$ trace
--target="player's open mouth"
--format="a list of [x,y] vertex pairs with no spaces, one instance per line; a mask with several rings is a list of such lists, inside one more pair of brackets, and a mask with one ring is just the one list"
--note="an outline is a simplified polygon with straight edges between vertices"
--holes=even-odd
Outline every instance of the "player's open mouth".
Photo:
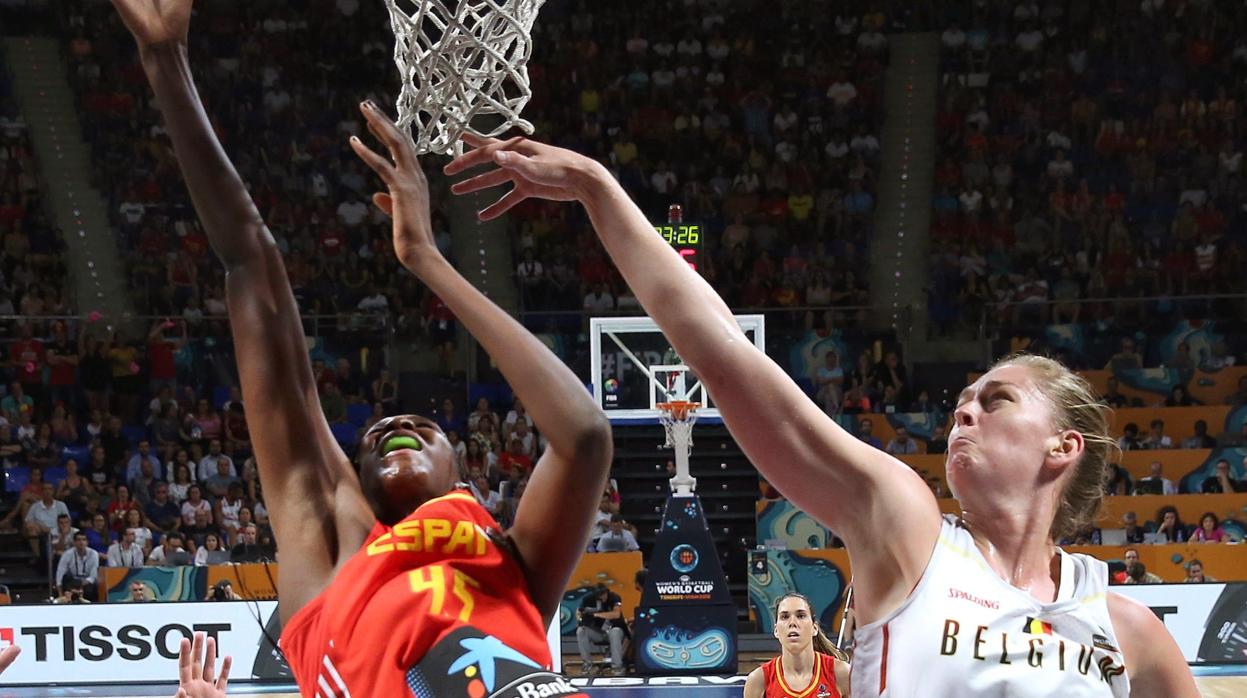
[[395,451],[403,449],[409,449],[417,451],[423,450],[423,445],[417,438],[406,435],[395,435],[385,440],[382,445],[381,454],[384,457]]
[[787,637],[791,639],[796,639],[800,637],[800,633],[795,631],[788,633]]

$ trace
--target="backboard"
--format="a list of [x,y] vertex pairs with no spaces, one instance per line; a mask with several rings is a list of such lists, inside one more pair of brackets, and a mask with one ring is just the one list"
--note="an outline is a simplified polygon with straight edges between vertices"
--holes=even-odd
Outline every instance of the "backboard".
[[[605,317],[590,319],[591,368],[593,395],[613,424],[657,424],[660,412],[656,404],[680,399],[702,404],[697,413],[699,421],[719,422],[720,415],[711,395],[674,351],[670,343],[650,317]],[[736,320],[749,339],[762,351],[765,347],[765,321],[763,315],[737,315]]]

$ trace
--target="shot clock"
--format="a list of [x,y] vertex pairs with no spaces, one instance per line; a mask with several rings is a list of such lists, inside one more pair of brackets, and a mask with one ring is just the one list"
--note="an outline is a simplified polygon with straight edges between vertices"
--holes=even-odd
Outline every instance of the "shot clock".
[[655,228],[665,241],[673,247],[694,271],[699,271],[705,234],[703,226],[698,223],[687,223],[683,221],[682,207],[676,203],[669,207],[667,224],[655,224]]

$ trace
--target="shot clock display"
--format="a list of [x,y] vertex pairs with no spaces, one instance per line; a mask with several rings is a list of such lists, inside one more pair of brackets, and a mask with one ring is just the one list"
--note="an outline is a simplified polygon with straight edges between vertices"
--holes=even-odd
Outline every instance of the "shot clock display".
[[702,225],[695,223],[674,222],[665,224],[655,224],[655,228],[665,241],[673,247],[694,271],[699,271],[699,265],[701,261],[702,250],[705,233]]

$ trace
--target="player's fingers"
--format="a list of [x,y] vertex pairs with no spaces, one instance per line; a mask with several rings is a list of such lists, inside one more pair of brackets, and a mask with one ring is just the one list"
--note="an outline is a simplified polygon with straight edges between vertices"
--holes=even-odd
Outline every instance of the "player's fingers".
[[498,138],[482,136],[470,131],[464,131],[461,137],[463,141],[473,148],[479,148],[501,142]]
[[202,679],[208,683],[213,683],[215,673],[216,651],[216,645],[215,638],[209,637],[206,643],[206,653],[203,665],[202,674]]
[[220,691],[225,692],[227,688],[230,671],[232,667],[232,656],[228,655],[224,657],[219,677],[216,682],[216,686]]
[[498,186],[512,180],[514,176],[511,172],[505,169],[496,169],[454,184],[451,189],[454,194],[466,194]]
[[179,677],[180,683],[185,684],[189,683],[193,679],[191,667],[191,641],[185,637],[180,641],[178,666],[179,668]]
[[192,641],[191,654],[191,679],[193,680],[201,678],[202,672],[202,667],[203,645],[205,638],[205,633],[201,632],[196,632]]
[[20,646],[16,645],[11,645],[0,652],[0,672],[2,672],[10,666],[21,652]]
[[501,168],[514,173],[523,179],[541,184],[557,186],[565,184],[566,174],[566,168],[513,151],[500,151],[495,153],[494,160]]
[[481,221],[487,221],[492,220],[502,215],[529,197],[529,196],[518,188],[509,192],[495,203],[481,211],[478,216]]
[[405,137],[392,119],[379,108],[375,103],[370,100],[363,103],[362,110],[370,130],[386,145],[399,168],[413,166],[416,160],[415,154],[409,138]]
[[504,141],[500,141],[496,139],[489,139],[490,142],[464,154],[445,166],[444,173],[448,175],[454,175],[471,168],[491,162],[495,152],[513,147],[523,140],[521,136]]
[[374,204],[384,213],[388,216],[393,217],[393,199],[389,194],[377,192],[373,195],[372,200]]
[[362,160],[388,184],[393,181],[394,173],[394,166],[385,158],[364,144],[358,137],[352,136],[349,142],[356,155]]

